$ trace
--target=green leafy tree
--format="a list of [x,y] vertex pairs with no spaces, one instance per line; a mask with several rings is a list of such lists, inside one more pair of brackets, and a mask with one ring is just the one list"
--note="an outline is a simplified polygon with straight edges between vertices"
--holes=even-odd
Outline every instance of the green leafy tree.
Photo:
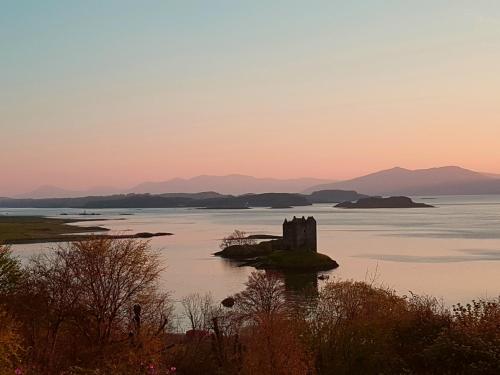
[[19,260],[12,255],[11,248],[5,245],[0,245],[0,296],[4,296],[9,294],[13,292],[21,279],[22,275],[22,272]]

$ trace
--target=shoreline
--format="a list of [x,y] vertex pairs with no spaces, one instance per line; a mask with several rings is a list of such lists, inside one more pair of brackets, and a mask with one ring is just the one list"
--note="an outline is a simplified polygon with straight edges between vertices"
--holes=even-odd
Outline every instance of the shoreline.
[[74,224],[79,223],[112,220],[110,219],[70,219],[52,218],[41,216],[16,216],[0,215],[0,244],[10,245],[64,242],[82,241],[102,238],[109,239],[130,239],[134,238],[143,239],[147,239],[160,236],[169,236],[174,234],[167,232],[158,232],[154,233],[146,232],[142,232],[131,234],[98,234],[101,232],[109,232],[110,229],[100,226],[93,226],[87,227]]

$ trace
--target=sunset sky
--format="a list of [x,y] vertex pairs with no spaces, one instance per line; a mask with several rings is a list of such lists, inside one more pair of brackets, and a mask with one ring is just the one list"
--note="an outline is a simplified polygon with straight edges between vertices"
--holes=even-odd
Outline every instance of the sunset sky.
[[351,177],[394,166],[421,168],[445,165],[458,165],[475,170],[500,173],[500,1],[331,1],[166,1],[35,1],[1,1],[0,24],[0,140],[0,196],[24,192],[48,183],[75,190],[100,185],[127,187],[143,181],[208,174],[237,173],[278,178],[307,176],[338,179]]

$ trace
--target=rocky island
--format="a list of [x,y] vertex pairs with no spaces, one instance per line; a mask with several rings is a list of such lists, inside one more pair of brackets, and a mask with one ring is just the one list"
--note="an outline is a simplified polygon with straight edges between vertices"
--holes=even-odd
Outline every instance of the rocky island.
[[258,269],[273,269],[285,271],[306,271],[310,272],[323,271],[334,269],[338,267],[338,263],[326,255],[317,252],[316,224],[314,217],[303,218],[298,218],[294,217],[291,221],[285,220],[283,224],[283,234],[282,238],[274,239],[257,243],[254,237],[247,237],[241,238],[234,236],[225,242],[222,250],[213,255],[241,262],[241,265],[253,266]]
[[424,203],[418,203],[414,202],[411,198],[402,196],[398,196],[396,197],[390,197],[386,198],[378,197],[372,197],[360,199],[355,202],[348,201],[338,204],[334,207],[342,208],[355,209],[362,209],[385,208],[428,208],[435,207]]

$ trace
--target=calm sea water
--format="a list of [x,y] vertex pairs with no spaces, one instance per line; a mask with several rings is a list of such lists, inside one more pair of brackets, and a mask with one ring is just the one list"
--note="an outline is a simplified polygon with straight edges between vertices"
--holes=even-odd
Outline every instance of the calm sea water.
[[[481,297],[491,298],[500,295],[500,196],[448,196],[429,199],[420,197],[415,200],[435,205],[434,209],[401,209],[345,210],[333,208],[331,204],[326,204],[288,209],[212,210],[189,209],[91,210],[102,214],[99,218],[112,220],[90,223],[104,226],[118,232],[173,232],[174,236],[153,238],[151,245],[161,252],[166,268],[162,276],[162,286],[171,292],[175,301],[193,292],[212,292],[215,298],[220,299],[241,290],[252,268],[238,266],[210,254],[218,250],[219,239],[238,228],[251,234],[281,234],[281,224],[285,217],[314,215],[318,223],[318,250],[330,256],[341,264],[338,269],[330,272],[330,278],[364,280],[376,278],[377,283],[394,288],[402,294],[412,293],[429,294],[442,298],[448,305]],[[19,215],[42,215],[58,217],[60,213],[77,214],[82,210],[66,209],[0,209],[0,214]],[[15,252],[25,259],[41,251],[50,251],[48,244],[14,246]]]

